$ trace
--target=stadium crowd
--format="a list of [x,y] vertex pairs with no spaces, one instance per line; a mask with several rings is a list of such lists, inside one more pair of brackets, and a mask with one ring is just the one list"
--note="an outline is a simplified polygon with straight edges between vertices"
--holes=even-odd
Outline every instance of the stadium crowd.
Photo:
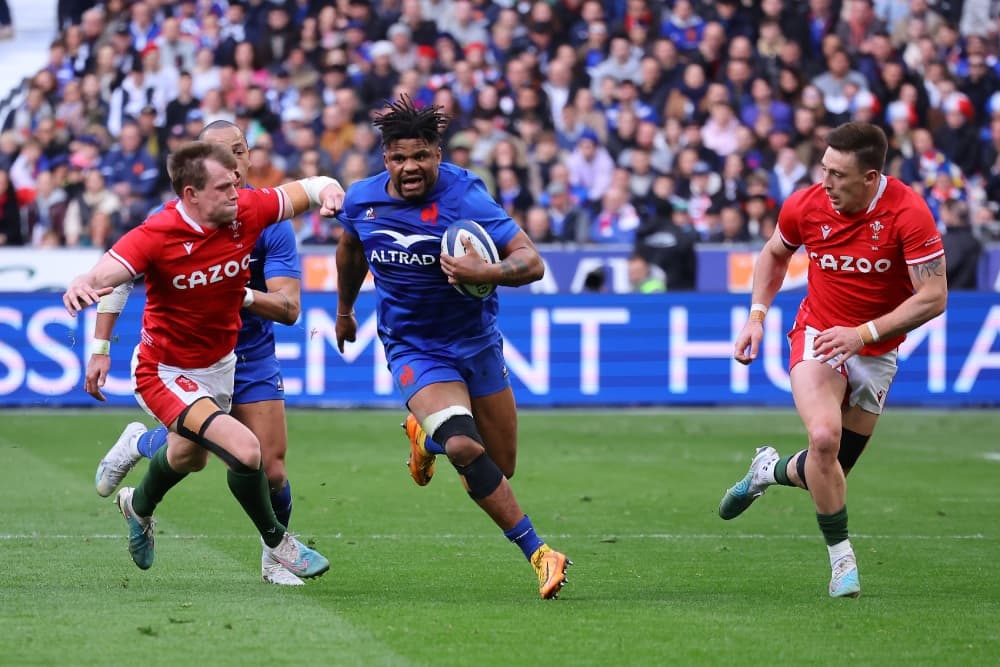
[[[826,131],[852,118],[881,124],[891,139],[886,172],[907,182],[925,197],[946,236],[950,269],[965,267],[972,284],[982,243],[1000,237],[1000,8],[987,0],[665,0],[495,0],[178,0],[108,0],[103,3],[60,1],[58,38],[50,45],[48,64],[31,78],[24,101],[7,116],[0,135],[0,245],[107,247],[171,194],[165,167],[167,155],[216,119],[232,120],[244,130],[251,150],[250,184],[259,188],[317,174],[336,176],[345,186],[383,168],[379,141],[369,121],[385,100],[407,94],[420,105],[439,104],[453,118],[444,139],[445,159],[476,172],[517,223],[538,243],[625,244],[635,247],[637,284],[645,291],[694,287],[694,244],[762,243],[772,233],[781,204],[795,190],[816,181]],[[336,244],[339,226],[309,213],[293,220],[300,244]]]

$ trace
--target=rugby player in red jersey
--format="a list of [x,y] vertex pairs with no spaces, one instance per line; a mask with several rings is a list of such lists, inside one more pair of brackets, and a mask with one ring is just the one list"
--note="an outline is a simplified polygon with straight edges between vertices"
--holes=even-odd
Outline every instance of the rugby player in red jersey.
[[343,203],[343,191],[333,178],[319,177],[304,179],[272,189],[240,190],[236,159],[228,148],[214,143],[192,142],[171,155],[169,170],[178,199],[121,238],[90,271],[74,279],[62,299],[71,315],[94,303],[115,286],[144,273],[147,289],[142,331],[134,369],[137,398],[141,405],[174,433],[166,447],[158,450],[138,488],[121,488],[115,500],[129,527],[129,550],[134,562],[144,570],[153,565],[153,511],[166,493],[189,473],[203,469],[211,451],[226,464],[228,486],[256,527],[273,558],[299,577],[317,577],[330,567],[326,558],[295,539],[275,517],[261,460],[260,443],[251,431],[228,414],[232,398],[235,348],[253,246],[265,227],[317,206],[323,216],[334,216]]
[[948,298],[942,240],[927,204],[905,183],[883,174],[888,139],[877,125],[852,121],[829,132],[822,162],[823,181],[791,195],[780,210],[777,231],[762,250],[754,270],[751,308],[747,322],[735,341],[734,359],[747,365],[757,357],[764,331],[763,320],[786,274],[792,255],[803,245],[810,260],[807,289],[790,334],[790,376],[793,399],[807,432],[808,448],[784,457],[771,446],[758,447],[747,475],[725,493],[718,512],[724,520],[737,517],[772,484],[796,486],[810,491],[833,569],[828,593],[833,597],[857,597],[861,590],[855,553],[848,538],[845,477],[857,461],[874,430],[897,367],[898,347],[907,333],[943,312]]

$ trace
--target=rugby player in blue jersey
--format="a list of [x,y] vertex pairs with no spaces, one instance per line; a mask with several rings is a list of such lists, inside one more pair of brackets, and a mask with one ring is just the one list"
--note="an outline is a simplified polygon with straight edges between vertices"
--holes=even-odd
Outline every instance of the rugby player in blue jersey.
[[[288,220],[265,228],[251,254],[251,274],[241,315],[242,323],[235,351],[237,358],[231,415],[249,428],[259,438],[272,506],[279,521],[287,527],[292,509],[292,498],[285,465],[287,437],[283,384],[275,351],[273,321],[291,326],[300,314],[300,266],[292,224]],[[150,430],[137,421],[129,424],[99,464],[95,481],[100,496],[109,496],[142,457],[150,458],[167,442],[167,428],[161,425]],[[108,349],[113,328],[131,287],[130,282],[99,303],[95,335],[97,346],[88,363],[84,389],[100,400],[104,400],[102,391],[110,365]],[[239,127],[227,121],[215,121],[204,128],[198,139],[221,144],[231,149],[237,161],[241,187],[247,187],[246,177],[249,166],[249,151],[246,139]],[[272,558],[266,549],[262,549],[262,580],[281,585],[303,585],[302,581]]]
[[[537,573],[541,598],[555,598],[566,581],[565,572],[570,560],[541,541],[516,499],[508,480],[514,473],[517,444],[517,411],[504,360],[500,332],[497,326],[498,298],[495,293],[482,300],[458,294],[450,283],[488,283],[517,286],[541,279],[545,267],[531,240],[493,199],[477,176],[452,164],[442,163],[441,134],[448,121],[437,106],[418,110],[405,95],[378,115],[373,124],[381,131],[386,171],[350,185],[340,219],[346,231],[337,248],[338,289],[337,338],[340,349],[356,338],[355,300],[369,269],[376,288],[378,330],[395,383],[415,419],[430,438],[422,438],[416,466],[428,472],[436,454],[445,454],[458,472],[469,495],[520,548]],[[500,252],[501,262],[489,265],[474,252],[455,258],[440,253],[442,235],[451,222],[473,219],[487,230]]]

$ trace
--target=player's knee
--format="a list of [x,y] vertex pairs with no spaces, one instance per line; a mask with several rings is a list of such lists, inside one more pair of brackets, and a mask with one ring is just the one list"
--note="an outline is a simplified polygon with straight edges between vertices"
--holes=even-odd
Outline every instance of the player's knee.
[[467,492],[473,499],[480,500],[490,496],[502,483],[504,476],[502,472],[484,450],[481,454],[467,465],[460,465],[454,464],[462,479]]
[[483,439],[478,430],[471,412],[463,406],[452,406],[431,414],[424,421],[424,430],[430,434],[433,440],[444,447],[449,458],[453,465],[467,465],[484,453]]
[[207,433],[213,422],[221,416],[227,416],[214,400],[206,397],[196,401],[185,409],[178,418],[176,429],[178,434],[196,443],[220,458],[230,470],[238,473],[245,474],[258,470],[261,465],[260,445],[255,435],[243,426],[224,442],[218,442],[209,437]]
[[809,438],[809,452],[820,465],[832,465],[836,460],[840,445],[840,429],[825,425],[811,427],[808,434]]

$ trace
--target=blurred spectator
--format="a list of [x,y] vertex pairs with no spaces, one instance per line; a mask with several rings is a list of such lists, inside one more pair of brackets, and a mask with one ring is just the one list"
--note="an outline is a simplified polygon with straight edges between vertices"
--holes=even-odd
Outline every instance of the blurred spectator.
[[607,57],[599,63],[589,72],[591,79],[591,90],[594,96],[598,98],[601,96],[601,87],[606,79],[617,82],[629,79],[637,83],[641,81],[639,59],[632,46],[624,35],[614,35],[610,41],[610,47]]
[[[250,164],[247,175],[247,184],[258,189],[270,187],[272,188],[282,184],[285,180],[285,172],[276,166],[273,162],[270,150],[260,144],[250,149]],[[291,164],[297,164],[294,160]]]
[[145,217],[147,212],[157,204],[155,197],[160,174],[156,161],[142,146],[142,136],[138,124],[133,121],[128,121],[123,125],[118,145],[104,156],[100,168],[109,188],[116,193],[129,210],[129,214],[123,222],[129,228],[137,224]]
[[802,179],[808,176],[808,168],[802,163],[794,150],[787,146],[778,152],[776,163],[771,172],[768,195],[781,205],[789,195],[797,189],[797,183]]
[[671,40],[683,52],[690,52],[695,50],[701,41],[705,26],[705,22],[703,18],[695,13],[690,0],[675,0],[672,5],[660,29],[661,34]]
[[848,53],[842,49],[835,49],[826,59],[827,71],[813,78],[811,83],[822,93],[825,106],[827,112],[834,115],[841,115],[848,111],[849,105],[848,86],[853,85],[859,90],[868,90],[868,80],[859,72],[852,69]]
[[709,236],[709,242],[721,244],[740,244],[747,243],[752,240],[746,225],[743,213],[738,206],[728,205],[719,209],[719,221],[718,228]]
[[945,227],[942,241],[944,246],[947,268],[948,289],[961,290],[972,290],[977,289],[979,261],[982,251],[982,244],[974,234],[970,224],[968,207],[963,201],[950,200],[943,203],[939,213],[941,221]]
[[627,192],[623,187],[608,187],[601,201],[601,208],[591,225],[590,236],[590,241],[596,243],[626,243],[631,245],[635,242],[636,232],[639,226],[640,220],[635,208],[629,201]]
[[546,211],[553,240],[574,243],[585,243],[589,240],[590,226],[590,216],[586,209],[574,203],[566,183],[558,181],[552,181],[546,189],[545,193],[548,203]]
[[24,244],[24,239],[18,197],[12,181],[7,171],[0,168],[0,246],[20,246]]
[[981,147],[978,130],[973,123],[975,116],[975,109],[967,96],[961,93],[953,93],[944,99],[945,125],[939,129],[934,138],[935,145],[940,147],[945,156],[961,170],[963,174],[970,176],[977,173],[980,165],[980,151]]
[[542,206],[531,206],[526,213],[524,223],[524,229],[529,238],[536,244],[545,244],[554,242],[556,239],[553,235],[547,210]]
[[661,293],[666,291],[666,287],[663,270],[647,261],[640,253],[634,253],[628,257],[627,266],[629,282],[633,292],[643,294]]
[[26,207],[26,225],[31,244],[35,246],[41,246],[45,236],[51,233],[61,243],[64,231],[64,219],[68,203],[66,191],[55,182],[52,172],[44,171],[38,174],[36,186],[36,194],[30,205]]
[[614,168],[614,163],[606,148],[599,145],[596,133],[591,130],[587,129],[581,135],[574,150],[567,159],[571,184],[582,186],[587,191],[587,205],[596,205],[608,190],[611,174]]
[[534,203],[533,196],[517,177],[517,173],[512,167],[504,167],[497,170],[496,175],[496,189],[494,196],[503,209],[517,222],[523,225],[527,211]]

